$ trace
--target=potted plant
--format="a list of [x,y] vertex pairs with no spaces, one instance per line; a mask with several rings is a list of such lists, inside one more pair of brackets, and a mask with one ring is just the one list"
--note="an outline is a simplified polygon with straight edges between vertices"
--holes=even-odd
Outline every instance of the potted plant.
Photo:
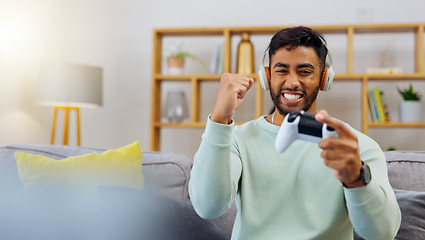
[[168,74],[174,74],[176,75],[181,74],[184,72],[185,60],[187,58],[197,59],[198,58],[187,51],[182,50],[181,46],[174,51],[170,51],[172,52],[166,57],[168,68]]
[[413,87],[411,83],[408,88],[404,89],[403,90],[397,87],[398,92],[399,92],[403,99],[399,106],[400,121],[403,122],[422,122],[422,103],[420,102],[421,96],[421,94],[413,90]]

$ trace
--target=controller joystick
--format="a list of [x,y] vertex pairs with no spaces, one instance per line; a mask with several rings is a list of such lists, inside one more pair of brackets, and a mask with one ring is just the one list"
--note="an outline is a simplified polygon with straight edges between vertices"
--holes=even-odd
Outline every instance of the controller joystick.
[[317,121],[314,114],[308,113],[302,110],[297,110],[287,114],[287,115],[282,123],[275,140],[275,148],[277,152],[281,153],[285,151],[295,140],[299,139],[303,140],[317,143],[325,138],[332,137],[339,137],[338,133],[331,127]]

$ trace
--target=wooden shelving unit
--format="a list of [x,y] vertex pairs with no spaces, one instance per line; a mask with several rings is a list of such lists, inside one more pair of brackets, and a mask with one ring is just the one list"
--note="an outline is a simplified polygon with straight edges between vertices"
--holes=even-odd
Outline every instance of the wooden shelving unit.
[[[369,81],[377,81],[400,80],[425,80],[425,75],[422,67],[422,73],[406,74],[382,75],[383,74],[377,75],[364,75],[362,79],[362,131],[364,134],[368,134],[368,129],[371,128],[377,127],[381,128],[385,127],[394,128],[404,128],[421,127],[425,127],[425,123],[409,123],[393,122],[379,123],[371,122],[367,119],[369,108],[367,96],[368,86]],[[422,62],[423,65],[423,59]]]
[[[361,113],[362,129],[363,133],[367,134],[369,128],[380,127],[425,127],[425,123],[373,123],[368,120],[369,110],[367,95],[368,89],[368,84],[370,81],[415,80],[425,80],[424,63],[424,33],[425,23],[414,23],[410,24],[383,24],[361,25],[343,25],[309,26],[319,32],[326,35],[337,34],[341,34],[345,35],[347,40],[346,55],[346,72],[335,75],[335,82],[342,80],[357,81],[361,83]],[[218,36],[223,38],[224,42],[223,72],[231,72],[231,67],[232,55],[231,57],[232,36],[240,35],[244,32],[249,32],[251,36],[258,35],[262,35],[271,36],[281,29],[289,26],[266,26],[264,27],[228,27],[206,28],[184,28],[154,29],[153,36],[152,75],[152,103],[151,126],[151,151],[160,151],[160,132],[162,128],[201,128],[205,127],[205,122],[200,121],[200,83],[204,81],[219,81],[221,75],[212,74],[178,75],[165,75],[161,73],[163,59],[162,48],[163,37],[172,36],[184,37],[195,36]],[[353,69],[353,42],[354,36],[362,34],[379,34],[382,33],[388,34],[397,33],[413,33],[415,37],[414,44],[414,49],[415,55],[412,63],[415,67],[414,73],[400,74],[377,74],[355,73]],[[191,114],[189,122],[181,123],[167,123],[161,122],[161,84],[166,81],[183,82],[189,82],[191,86],[190,112]],[[256,84],[255,94],[255,115],[259,117],[263,114],[262,99],[262,90],[260,84]],[[258,76],[254,73],[252,76],[257,82]]]

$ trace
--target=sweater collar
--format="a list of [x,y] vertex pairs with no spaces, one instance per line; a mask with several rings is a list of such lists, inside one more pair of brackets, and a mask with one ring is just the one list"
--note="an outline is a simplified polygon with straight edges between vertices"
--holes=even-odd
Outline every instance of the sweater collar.
[[275,125],[269,122],[265,119],[266,115],[262,115],[264,116],[260,116],[257,120],[257,123],[264,129],[272,133],[277,134],[281,126]]

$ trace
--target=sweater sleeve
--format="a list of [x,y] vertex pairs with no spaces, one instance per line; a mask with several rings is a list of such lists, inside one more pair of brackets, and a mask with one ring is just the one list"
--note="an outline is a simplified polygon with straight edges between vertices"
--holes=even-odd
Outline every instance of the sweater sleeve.
[[189,183],[189,195],[195,210],[200,217],[207,218],[215,218],[221,215],[232,205],[238,190],[238,185],[242,169],[242,165],[236,149],[232,143],[234,123],[227,125],[217,123],[212,121],[208,117],[206,128],[199,148],[194,157],[194,162]]
[[378,144],[371,139],[366,139],[362,136],[363,140],[359,137],[359,141],[363,141],[363,146],[361,154],[361,158],[370,166],[372,178],[367,186],[352,189],[344,188],[344,192],[347,204],[349,216],[355,230],[360,236],[366,239],[394,239],[400,225],[401,219],[401,213],[393,191],[388,180],[387,167],[385,157]]

